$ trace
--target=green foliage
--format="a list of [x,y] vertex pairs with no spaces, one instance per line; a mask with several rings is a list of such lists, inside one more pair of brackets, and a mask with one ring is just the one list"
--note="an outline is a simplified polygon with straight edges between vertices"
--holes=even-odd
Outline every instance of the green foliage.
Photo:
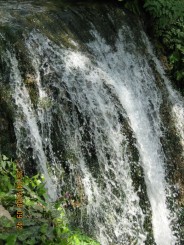
[[167,58],[167,66],[168,72],[171,76],[176,85],[184,95],[184,0],[129,0],[131,1],[125,0],[119,0],[125,8],[129,10],[135,14],[141,16],[141,13],[145,12],[149,14],[149,16],[147,16],[145,21],[147,26],[152,27],[152,33],[162,44],[164,48],[164,52]]
[[163,33],[163,43],[168,47],[169,47],[170,52],[169,61],[172,66],[172,70],[177,81],[183,81],[184,79],[184,22],[178,21]]
[[176,21],[180,18],[183,18],[184,16],[184,1],[182,0],[145,0],[144,8],[148,11],[150,12],[150,13],[157,21],[158,26],[162,28],[168,26]]
[[152,24],[154,33],[156,37],[159,37],[167,53],[168,63],[170,67],[170,73],[175,81],[176,85],[184,92],[184,1],[182,0],[144,0],[144,7],[147,12],[151,15],[153,19]]
[[0,244],[12,245],[17,244],[32,245],[36,244],[61,245],[98,245],[100,244],[78,231],[73,231],[69,228],[62,203],[59,201],[52,203],[49,202],[46,190],[44,186],[44,180],[43,176],[39,174],[30,178],[28,176],[24,176],[22,180],[23,186],[22,191],[23,189],[23,216],[21,220],[23,225],[23,229],[17,229],[16,224],[19,220],[17,220],[16,215],[17,210],[16,203],[16,192],[17,194],[16,185],[17,177],[16,173],[18,166],[17,164],[9,160],[4,156],[2,156],[0,162],[0,204],[8,210],[12,217],[12,221],[3,216],[0,220]]
[[168,72],[171,76],[173,80],[182,93],[184,94],[184,0],[140,0],[117,0],[121,2],[123,7],[129,10],[135,14],[141,16],[144,12],[148,14],[145,20],[146,24],[152,31],[152,35],[161,41],[162,45],[164,48],[164,52],[167,58],[167,66]]

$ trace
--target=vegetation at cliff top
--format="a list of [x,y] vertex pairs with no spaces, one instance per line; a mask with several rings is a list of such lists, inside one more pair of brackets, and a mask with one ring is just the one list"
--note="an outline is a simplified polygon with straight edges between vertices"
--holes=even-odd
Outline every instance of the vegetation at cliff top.
[[139,15],[141,18],[144,12],[145,14],[144,21],[151,36],[156,39],[156,44],[160,43],[162,45],[157,45],[160,50],[164,56],[163,62],[165,66],[167,72],[175,84],[181,91],[184,95],[184,0],[123,0],[119,0],[123,5],[126,8]]
[[[0,216],[0,244],[13,245],[25,244],[35,245],[33,244],[64,245],[100,245],[98,243],[82,233],[78,230],[74,231],[69,228],[63,207],[64,201],[57,201],[53,203],[49,202],[44,185],[44,178],[39,174],[33,177],[23,176],[22,179],[22,196],[23,204],[21,209],[16,205],[17,197],[17,176],[18,164],[9,160],[4,156],[2,156],[0,162],[0,206],[5,208],[9,213],[9,216]],[[16,218],[17,212],[23,210],[23,215],[21,219]],[[23,228],[18,230],[16,226],[18,222],[23,222]]]

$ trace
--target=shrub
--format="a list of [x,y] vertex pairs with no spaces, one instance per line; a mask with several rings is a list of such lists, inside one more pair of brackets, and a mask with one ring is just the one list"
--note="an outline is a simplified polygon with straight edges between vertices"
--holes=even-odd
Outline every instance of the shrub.
[[25,244],[23,245],[31,244],[66,245],[99,245],[99,244],[78,230],[74,231],[70,229],[67,220],[64,209],[61,202],[57,201],[53,203],[49,202],[46,190],[44,186],[44,179],[42,175],[38,174],[32,177],[23,176],[22,180],[23,204],[22,208],[23,212],[23,217],[20,219],[23,224],[23,229],[17,229],[16,225],[18,221],[16,217],[17,212],[16,199],[17,189],[16,185],[18,164],[9,160],[4,156],[2,156],[0,162],[0,204],[8,210],[12,217],[12,221],[4,216],[0,218],[0,243],[9,245],[20,244]]

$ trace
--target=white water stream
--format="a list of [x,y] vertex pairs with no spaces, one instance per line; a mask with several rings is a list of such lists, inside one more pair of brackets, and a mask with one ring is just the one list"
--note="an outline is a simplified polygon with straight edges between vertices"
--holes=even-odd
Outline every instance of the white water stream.
[[[39,167],[44,176],[46,180],[46,186],[48,190],[48,193],[51,199],[56,199],[56,188],[48,173],[48,170],[46,165],[47,159],[43,149],[42,140],[38,128],[36,116],[33,110],[30,99],[29,94],[22,80],[20,72],[18,68],[18,62],[14,55],[7,51],[7,56],[11,62],[11,68],[10,81],[12,85],[14,91],[14,95],[13,95],[17,109],[17,115],[15,125],[16,134],[17,138],[17,146],[20,151],[21,145],[25,138],[29,138],[31,145],[33,149],[34,158],[38,158],[39,163],[40,163]],[[23,135],[23,130],[25,130]]]

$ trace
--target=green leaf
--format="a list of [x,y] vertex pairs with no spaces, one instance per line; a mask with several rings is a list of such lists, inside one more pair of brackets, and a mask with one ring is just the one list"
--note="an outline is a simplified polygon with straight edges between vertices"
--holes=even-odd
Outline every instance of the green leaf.
[[6,161],[1,161],[1,165],[4,170],[6,167]]
[[43,224],[40,229],[40,232],[45,234],[47,232],[48,228],[48,224]]
[[10,220],[6,217],[5,216],[1,216],[0,220],[0,224],[2,227],[9,228],[14,226],[14,222]]
[[2,157],[3,162],[4,161],[8,160],[8,159],[4,154]]
[[31,237],[33,233],[33,230],[31,228],[27,229],[24,228],[20,234],[19,233],[18,240],[23,241],[24,241],[28,238],[32,238]]
[[7,240],[7,238],[9,235],[10,234],[6,233],[1,234],[0,232],[0,241],[3,240]]
[[17,236],[18,235],[12,234],[14,235],[9,235],[7,238],[7,240],[6,245],[15,245],[16,244]]

